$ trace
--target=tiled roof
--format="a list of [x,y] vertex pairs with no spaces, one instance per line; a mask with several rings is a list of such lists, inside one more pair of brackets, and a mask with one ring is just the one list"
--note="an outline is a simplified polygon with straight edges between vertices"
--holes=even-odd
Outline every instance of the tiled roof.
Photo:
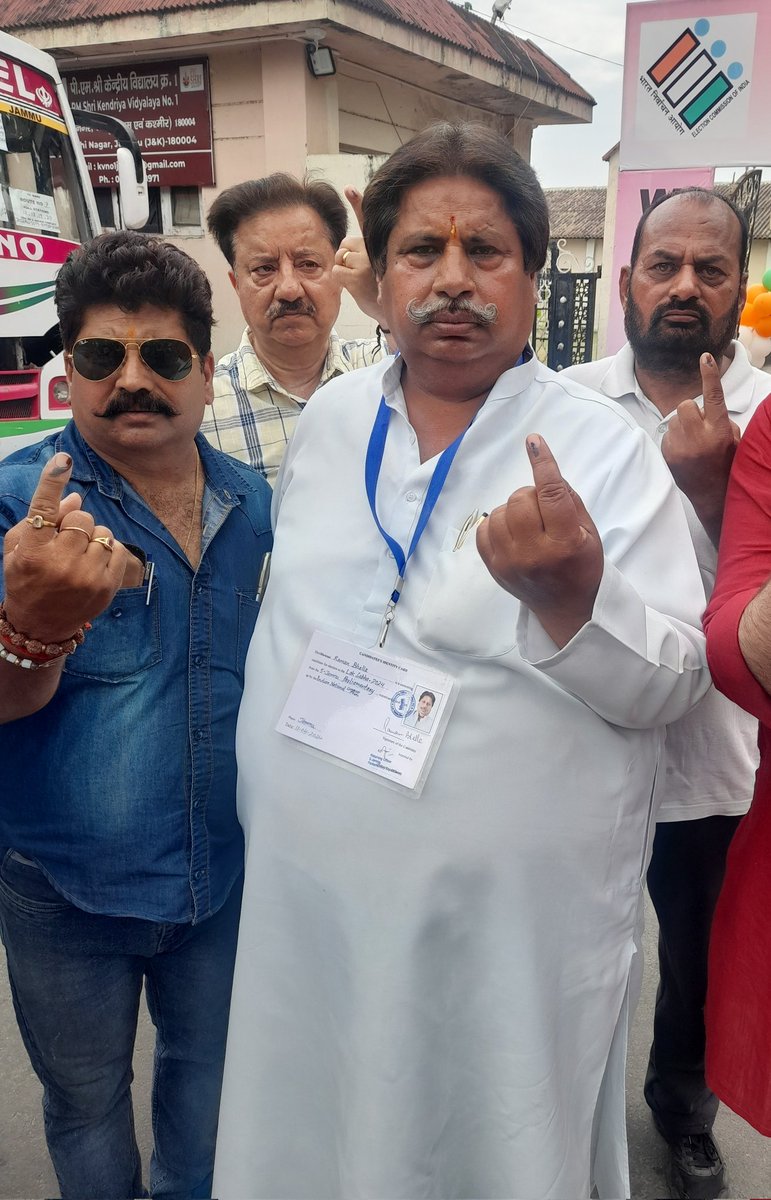
[[499,24],[494,25],[486,19],[447,0],[351,0],[357,6],[435,35],[447,41],[495,62],[501,63],[526,77],[549,84],[590,103],[594,103],[593,98],[562,68],[531,41],[515,37]]
[[[755,220],[754,233],[754,239],[771,239],[771,182],[761,183]],[[723,195],[730,196],[734,185],[718,183],[715,190]]]
[[551,236],[555,238],[577,238],[596,239],[603,238],[606,201],[606,187],[582,187],[563,189],[544,189],[549,209]]
[[[606,200],[606,189],[597,187],[581,187],[569,189],[544,189],[549,209],[551,233],[552,237],[595,239],[603,237]],[[755,239],[771,239],[771,182],[763,182],[761,186],[755,223]],[[721,195],[730,196],[734,184],[718,183],[715,188]]]
[[[559,65],[530,41],[518,38],[503,28],[447,0],[348,0],[352,5],[412,28],[420,30],[482,58],[503,65],[527,78],[561,90],[567,94],[592,104],[594,99]],[[24,29],[138,14],[162,13],[174,10],[225,7],[231,0],[4,0],[3,28],[8,32],[22,34]],[[251,0],[254,7],[267,6],[268,0]]]

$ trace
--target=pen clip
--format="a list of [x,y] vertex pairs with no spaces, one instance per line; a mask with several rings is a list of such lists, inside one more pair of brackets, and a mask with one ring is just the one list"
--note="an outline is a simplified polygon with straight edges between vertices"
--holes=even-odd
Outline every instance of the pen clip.
[[155,565],[154,561],[148,559],[145,565],[145,576],[146,596],[145,605],[149,606],[151,598],[151,594],[155,571]]
[[489,515],[486,511],[481,513],[476,508],[466,519],[461,528],[453,548],[453,552],[459,551],[462,547],[471,531],[484,521]]
[[271,559],[272,556],[271,551],[267,551],[263,557],[259,575],[255,599],[257,603],[261,603],[265,593],[269,579]]

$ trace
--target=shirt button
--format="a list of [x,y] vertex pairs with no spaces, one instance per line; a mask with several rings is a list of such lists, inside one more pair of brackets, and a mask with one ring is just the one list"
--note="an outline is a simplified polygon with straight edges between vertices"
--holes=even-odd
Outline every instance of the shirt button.
[[195,800],[192,806],[194,810],[196,810],[200,809],[201,805],[201,801],[199,800]]
[[194,740],[199,741],[203,740],[205,736],[205,733],[203,729],[196,729],[193,734]]
[[419,499],[419,495],[417,492],[410,490],[412,491],[407,492],[405,498],[409,502],[414,502]]
[[206,876],[207,872],[206,869],[198,869],[194,874],[194,879],[199,880]]
[[663,422],[658,425],[657,431],[659,434],[663,434],[667,432],[668,428],[668,424],[665,422]]
[[203,590],[203,586],[201,583],[197,583],[194,588],[194,591],[196,595],[200,594]]
[[111,610],[111,616],[116,619],[122,617],[122,610],[118,608],[114,608],[116,609]]
[[200,668],[204,663],[204,657],[201,655],[196,655],[193,660],[193,664],[196,668]]

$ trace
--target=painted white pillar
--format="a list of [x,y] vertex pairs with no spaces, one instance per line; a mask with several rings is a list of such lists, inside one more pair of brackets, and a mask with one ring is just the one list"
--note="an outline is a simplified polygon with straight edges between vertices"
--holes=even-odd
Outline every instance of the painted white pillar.
[[267,174],[284,171],[300,177],[304,174],[308,147],[308,136],[306,106],[306,81],[315,82],[307,71],[305,45],[298,41],[266,42],[262,51],[263,116],[265,140],[265,170]]

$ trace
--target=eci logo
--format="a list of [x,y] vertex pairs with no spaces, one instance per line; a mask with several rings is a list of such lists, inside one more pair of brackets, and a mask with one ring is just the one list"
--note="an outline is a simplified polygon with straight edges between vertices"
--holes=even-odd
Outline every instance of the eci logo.
[[687,27],[647,70],[648,77],[663,100],[676,111],[685,126],[691,131],[711,113],[716,116],[729,102],[744,74],[744,67],[741,61],[724,61],[730,58],[726,42],[720,38],[710,39],[711,22],[703,17],[693,23],[693,28]]

